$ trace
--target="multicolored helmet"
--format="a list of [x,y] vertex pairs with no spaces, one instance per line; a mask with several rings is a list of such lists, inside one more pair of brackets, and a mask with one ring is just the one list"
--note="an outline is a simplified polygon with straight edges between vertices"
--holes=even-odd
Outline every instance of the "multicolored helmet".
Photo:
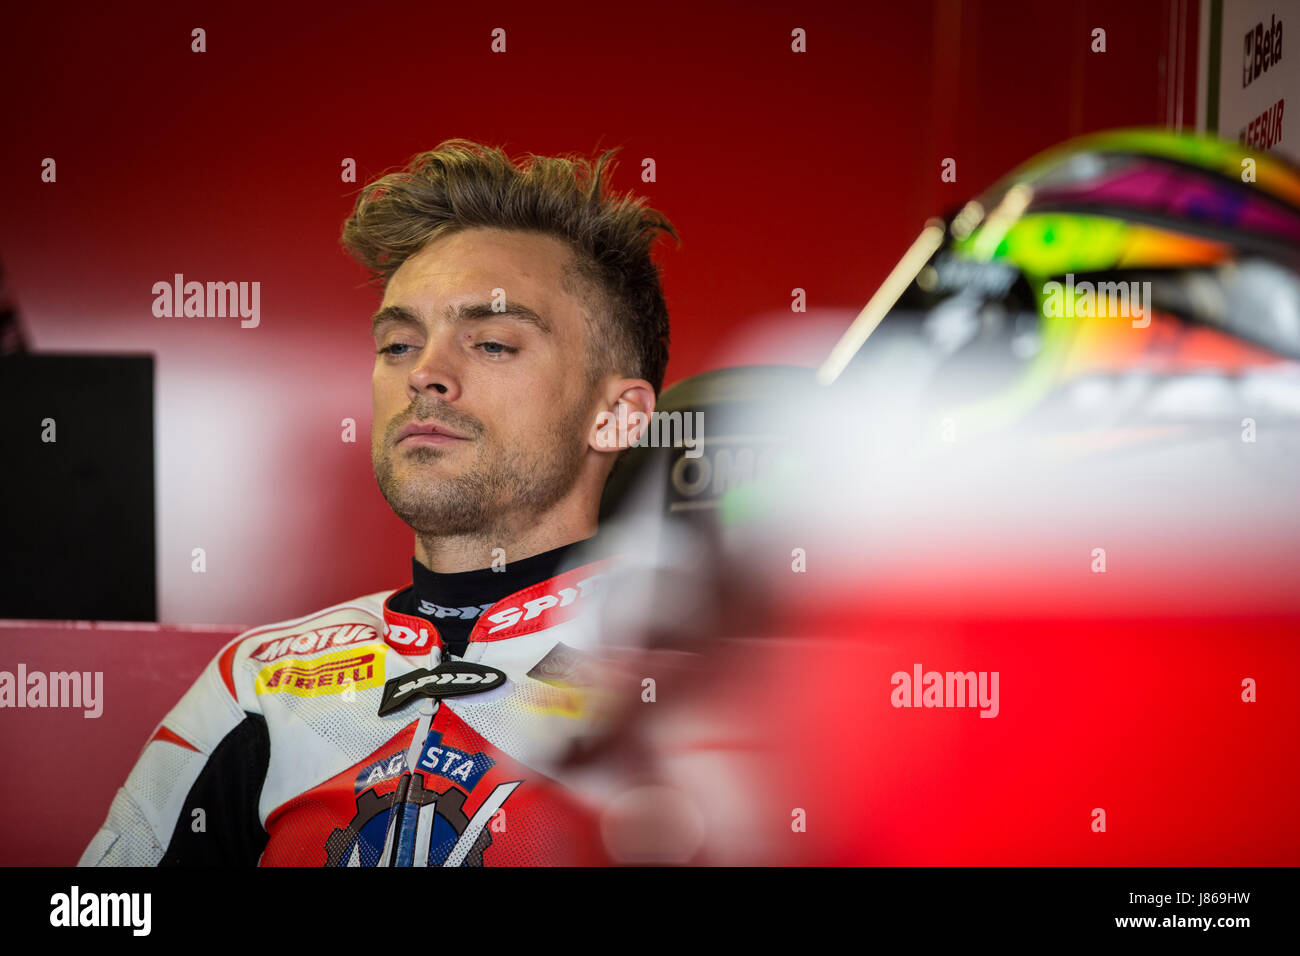
[[[893,277],[895,302],[876,303],[876,323],[888,312],[882,327],[918,321],[938,348],[955,357],[980,356],[979,388],[953,392],[967,420],[992,428],[1018,419],[1079,379],[1136,374],[1156,377],[1294,372],[1300,353],[1300,170],[1274,155],[1214,138],[1142,129],[1100,133],[1073,140],[1033,158],[944,221],[931,221]],[[837,378],[866,339],[860,330],[856,343],[849,335],[822,373],[823,382]],[[990,369],[999,386],[990,392]]]

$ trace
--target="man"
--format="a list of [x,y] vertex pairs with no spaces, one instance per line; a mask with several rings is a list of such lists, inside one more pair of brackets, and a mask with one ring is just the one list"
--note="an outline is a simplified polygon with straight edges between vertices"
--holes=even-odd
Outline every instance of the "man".
[[380,491],[415,534],[412,583],[245,633],[221,651],[154,733],[81,860],[82,865],[288,864],[346,866],[583,863],[602,859],[596,820],[551,774],[592,709],[579,688],[594,631],[580,619],[616,556],[601,555],[595,536],[599,498],[617,456],[638,434],[617,434],[614,422],[653,412],[667,360],[668,315],[651,247],[672,224],[634,198],[603,196],[600,179],[613,150],[595,162],[539,157],[517,167],[501,151],[451,139],[363,189],[343,230],[342,243],[384,286],[374,320],[372,460]]

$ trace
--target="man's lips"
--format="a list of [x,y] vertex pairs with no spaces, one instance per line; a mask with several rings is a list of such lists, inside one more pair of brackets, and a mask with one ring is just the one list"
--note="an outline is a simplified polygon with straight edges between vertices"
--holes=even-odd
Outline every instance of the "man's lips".
[[402,428],[398,435],[397,444],[444,445],[459,441],[465,441],[465,437],[438,423],[424,423],[412,422]]

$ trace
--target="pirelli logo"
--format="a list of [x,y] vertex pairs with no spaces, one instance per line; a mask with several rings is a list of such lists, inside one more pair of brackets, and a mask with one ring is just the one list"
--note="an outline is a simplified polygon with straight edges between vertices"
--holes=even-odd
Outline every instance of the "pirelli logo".
[[372,647],[335,652],[311,661],[288,661],[264,667],[256,677],[256,690],[259,695],[283,692],[302,697],[315,697],[341,693],[351,688],[360,691],[384,685],[384,646]]

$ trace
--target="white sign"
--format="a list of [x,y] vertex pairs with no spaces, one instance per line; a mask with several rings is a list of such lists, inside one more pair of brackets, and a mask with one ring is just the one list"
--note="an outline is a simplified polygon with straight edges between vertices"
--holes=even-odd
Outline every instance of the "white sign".
[[1295,162],[1300,162],[1300,6],[1292,0],[1201,0],[1198,93],[1199,128],[1222,137],[1283,154]]

